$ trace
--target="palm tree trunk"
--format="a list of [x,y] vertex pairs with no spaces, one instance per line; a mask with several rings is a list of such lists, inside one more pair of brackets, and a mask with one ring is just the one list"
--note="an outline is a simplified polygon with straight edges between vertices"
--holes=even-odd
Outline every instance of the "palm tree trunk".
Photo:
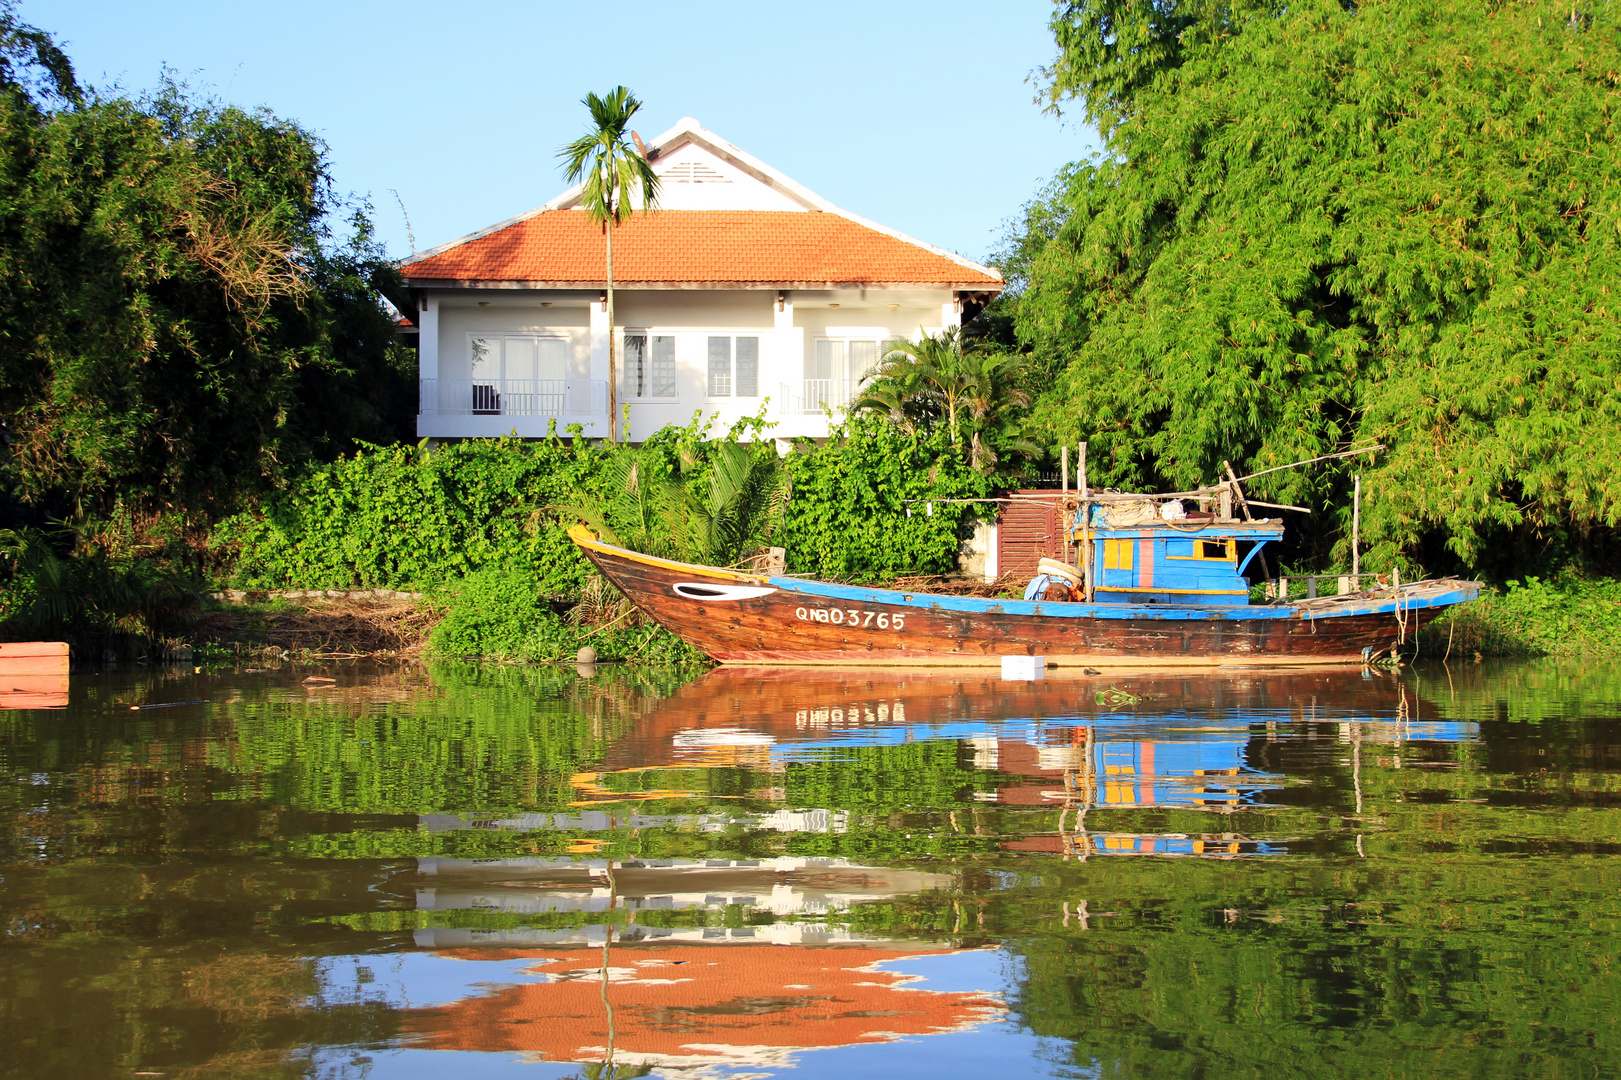
[[613,225],[611,216],[605,227],[607,280],[606,297],[608,332],[608,374],[609,436],[610,442],[617,442],[618,425],[617,378],[617,361],[613,272],[613,256],[612,241]]

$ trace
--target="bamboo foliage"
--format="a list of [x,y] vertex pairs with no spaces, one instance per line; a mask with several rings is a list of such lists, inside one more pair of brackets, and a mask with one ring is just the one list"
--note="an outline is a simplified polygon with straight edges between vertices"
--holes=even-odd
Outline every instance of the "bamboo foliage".
[[[1621,336],[1616,289],[1621,277],[1621,11],[1612,4],[1406,0],[1141,4],[1127,0],[1063,0],[1052,20],[1060,57],[1045,71],[1047,99],[1056,110],[1078,104],[1107,136],[1107,155],[1067,171],[1010,250],[1027,275],[1016,318],[1021,339],[1064,372],[1036,408],[1037,424],[1058,443],[1088,439],[1104,484],[1185,487],[1214,476],[1224,457],[1247,472],[1371,439],[1392,448],[1366,475],[1366,526],[1376,567],[1427,540],[1444,540],[1458,557],[1478,563],[1515,536],[1544,553],[1621,522]],[[1284,503],[1340,504],[1347,472],[1336,466],[1268,477],[1255,493]]]

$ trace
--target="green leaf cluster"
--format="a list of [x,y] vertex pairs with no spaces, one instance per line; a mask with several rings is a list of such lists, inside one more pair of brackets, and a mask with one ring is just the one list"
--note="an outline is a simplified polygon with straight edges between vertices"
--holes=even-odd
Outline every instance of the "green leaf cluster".
[[[1364,468],[1363,530],[1374,566],[1421,549],[1484,566],[1516,537],[1530,538],[1522,556],[1579,555],[1621,523],[1621,346],[1617,286],[1621,279],[1621,9],[1610,3],[1337,2],[1060,0],[1052,22],[1060,54],[1043,78],[1055,109],[1077,99],[1108,140],[1106,157],[1074,168],[1025,223],[1039,234],[1012,245],[1028,277],[1015,316],[1022,341],[1064,374],[1036,408],[1037,425],[1056,440],[1088,439],[1097,481],[1141,488],[1181,488],[1216,478],[1224,458],[1246,473],[1374,439],[1391,447],[1376,463],[1274,473],[1254,486],[1259,497],[1318,506],[1343,505],[1348,470]],[[1344,528],[1337,514],[1319,529]]]
[[787,462],[793,490],[782,533],[791,572],[816,578],[873,581],[905,574],[955,573],[961,538],[974,521],[991,513],[983,503],[945,501],[989,498],[995,482],[971,466],[957,451],[945,428],[902,430],[886,418],[858,415],[835,427],[826,445],[801,444]]
[[350,240],[336,243],[327,221],[346,212],[332,190],[324,145],[295,122],[198,98],[171,78],[146,97],[83,91],[66,58],[43,33],[18,23],[9,4],[0,9],[0,53],[7,57],[0,83],[0,421],[6,430],[5,483],[28,506],[54,514],[103,515],[121,506],[149,512],[178,507],[201,518],[233,508],[283,480],[292,466],[351,447],[354,439],[393,440],[414,411],[410,379],[391,319],[375,296],[392,276],[361,209],[354,208]]

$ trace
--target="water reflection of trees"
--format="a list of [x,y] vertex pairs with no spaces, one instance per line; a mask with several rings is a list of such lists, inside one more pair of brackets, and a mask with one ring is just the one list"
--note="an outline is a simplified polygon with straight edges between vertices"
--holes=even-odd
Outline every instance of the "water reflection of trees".
[[[112,1063],[207,1075],[297,1075],[312,1068],[301,1047],[386,1046],[401,1030],[392,1006],[337,996],[310,957],[407,948],[420,927],[611,927],[619,948],[630,916],[418,910],[412,885],[417,856],[614,859],[817,857],[930,871],[945,879],[920,892],[864,901],[832,916],[853,933],[967,943],[1006,942],[1025,959],[1015,1002],[1025,1024],[1062,1042],[1075,1069],[1101,1061],[1120,1074],[1407,1073],[1592,1075],[1618,1058],[1609,1013],[1621,993],[1621,901],[1610,859],[1621,850],[1621,734],[1615,678],[1529,669],[1505,679],[1477,670],[1426,673],[1404,685],[1436,712],[1321,715],[1302,707],[1234,727],[1240,776],[1211,776],[1208,786],[1242,789],[1241,797],[1129,802],[1109,796],[1090,753],[1044,780],[957,738],[931,738],[788,755],[744,754],[665,772],[604,769],[615,749],[641,740],[680,681],[582,682],[570,673],[457,670],[378,689],[358,680],[326,699],[271,677],[202,708],[129,715],[104,697],[63,717],[0,718],[6,943],[0,950],[6,1031],[0,1067],[13,1076],[94,1076]],[[1179,837],[1247,837],[1230,859],[1107,858],[1106,840]],[[637,913],[642,926],[749,925],[755,911],[700,910]],[[1052,746],[1105,746],[1113,736],[1096,719],[1050,727]],[[150,685],[181,699],[210,696],[182,678]],[[1449,737],[1422,725],[1436,717],[1468,727]],[[1139,741],[1168,740],[1137,713]],[[570,780],[587,770],[597,777],[590,792]],[[1000,802],[1022,786],[1034,802]]]

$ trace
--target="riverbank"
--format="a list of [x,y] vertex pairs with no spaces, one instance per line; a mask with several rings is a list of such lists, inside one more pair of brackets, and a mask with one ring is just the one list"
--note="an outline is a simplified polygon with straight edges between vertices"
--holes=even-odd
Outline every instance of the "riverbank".
[[1562,658],[1621,657],[1621,579],[1588,577],[1565,572],[1552,579],[1529,578],[1483,592],[1477,600],[1449,611],[1418,635],[1421,655],[1457,658],[1547,656]]
[[416,659],[426,652],[433,632],[446,615],[443,607],[419,597],[367,598],[343,596],[299,599],[275,598],[257,602],[215,602],[200,612],[187,638],[174,651],[187,650],[193,659],[231,659],[269,656],[317,659]]

